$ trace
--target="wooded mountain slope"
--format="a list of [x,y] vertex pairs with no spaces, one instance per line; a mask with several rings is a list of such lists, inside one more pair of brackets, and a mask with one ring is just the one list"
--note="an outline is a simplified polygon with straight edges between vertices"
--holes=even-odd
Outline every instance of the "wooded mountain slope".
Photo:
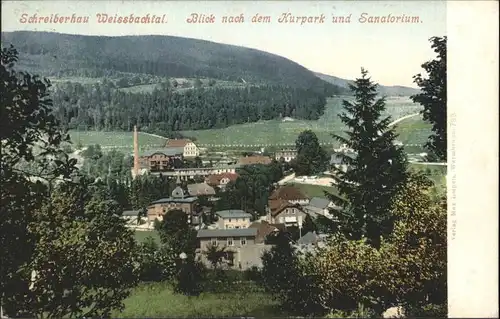
[[345,90],[319,79],[314,73],[302,66],[284,57],[253,49],[201,40],[170,36],[149,35],[145,36],[125,36],[117,37],[73,35],[47,32],[18,31],[2,33],[2,45],[13,44],[20,53],[20,67],[28,68],[28,71],[48,76],[79,76],[102,77],[117,72],[150,74],[168,77],[202,77],[233,81],[243,81],[251,83],[284,85],[303,88],[313,88],[321,92],[327,90],[329,94],[337,94]]

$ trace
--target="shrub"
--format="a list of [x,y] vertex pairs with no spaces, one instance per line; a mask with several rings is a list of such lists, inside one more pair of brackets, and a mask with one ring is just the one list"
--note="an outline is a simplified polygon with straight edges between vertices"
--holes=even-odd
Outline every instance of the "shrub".
[[438,304],[428,304],[418,308],[409,309],[408,313],[409,313],[411,317],[418,317],[441,318],[447,318],[448,314],[447,303],[436,305]]
[[174,285],[174,292],[182,294],[189,296],[198,296],[202,292],[203,282],[205,272],[205,268],[202,263],[192,258],[188,258],[188,259],[178,264]]
[[141,281],[163,281],[171,279],[175,274],[175,257],[173,252],[165,246],[159,247],[152,237],[148,237],[139,247],[140,273],[139,277]]
[[331,240],[328,247],[319,251],[311,260],[312,273],[316,274],[316,283],[319,289],[316,294],[317,302],[325,309],[331,311],[336,309],[349,312],[355,310],[358,305],[373,309],[379,314],[388,307],[400,305],[407,309],[424,309],[426,304],[444,305],[446,301],[446,210],[445,201],[433,202],[430,192],[432,183],[420,175],[413,175],[405,186],[394,199],[392,213],[395,220],[394,229],[388,239],[382,241],[380,249],[372,248],[364,239],[357,241],[351,241],[339,236]]
[[359,308],[354,311],[350,312],[338,310],[334,310],[329,312],[325,317],[326,318],[372,318],[376,317],[376,314],[371,310],[366,308],[361,305],[357,306]]
[[310,268],[310,262],[307,258],[301,259],[290,244],[287,234],[282,233],[276,239],[276,245],[271,250],[264,253],[262,257],[263,267],[261,271],[261,279],[260,284],[280,302],[284,310],[301,314],[322,314],[323,310],[316,302],[317,287],[315,284],[315,277]]
[[261,282],[262,277],[261,272],[261,270],[256,266],[252,266],[252,267],[244,271],[244,279],[247,280],[257,282]]
[[[365,239],[357,241],[346,240],[343,236],[332,239],[328,248],[320,252],[312,259],[312,266],[318,278],[317,284],[319,289],[317,296],[318,302],[325,310],[340,310],[350,312],[356,309],[359,304],[371,307],[375,307],[379,300],[372,300],[379,295],[386,295],[387,291],[382,292],[382,287],[378,287],[377,275],[381,275],[384,264],[381,259],[381,255],[377,250],[367,243]],[[384,306],[380,306],[379,312]]]
[[407,308],[421,308],[427,304],[444,304],[447,299],[447,286],[446,281],[447,271],[447,215],[446,200],[442,199],[436,202],[432,200],[432,184],[420,175],[409,182],[405,190],[396,197],[393,212],[397,220],[391,237],[381,250],[387,267],[383,277],[392,283],[389,287],[395,303],[402,304]]
[[74,151],[71,145],[72,144],[65,144],[65,146],[64,144],[62,148],[64,152],[64,153],[69,154],[73,153]]

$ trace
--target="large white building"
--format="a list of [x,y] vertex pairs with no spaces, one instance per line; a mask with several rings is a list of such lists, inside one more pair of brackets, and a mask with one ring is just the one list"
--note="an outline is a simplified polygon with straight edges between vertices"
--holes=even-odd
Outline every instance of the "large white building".
[[297,151],[295,150],[280,150],[275,153],[275,158],[278,162],[282,157],[285,162],[289,162],[296,158],[297,154]]
[[191,157],[196,157],[200,155],[200,153],[199,149],[191,140],[187,139],[169,139],[166,144],[165,147],[170,148],[183,148],[183,156],[188,158]]

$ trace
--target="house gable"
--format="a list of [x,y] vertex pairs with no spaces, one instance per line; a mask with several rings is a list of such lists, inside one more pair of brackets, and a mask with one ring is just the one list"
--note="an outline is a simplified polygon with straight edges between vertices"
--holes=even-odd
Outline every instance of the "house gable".
[[270,199],[278,199],[290,201],[308,201],[309,199],[299,188],[289,185],[284,186],[280,187],[273,192],[269,198]]

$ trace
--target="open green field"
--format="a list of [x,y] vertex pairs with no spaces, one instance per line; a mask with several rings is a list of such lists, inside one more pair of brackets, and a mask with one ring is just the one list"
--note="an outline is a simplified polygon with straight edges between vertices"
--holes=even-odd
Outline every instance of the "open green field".
[[152,84],[145,84],[137,85],[129,87],[123,88],[119,88],[120,91],[131,93],[149,93],[153,92],[155,88],[160,88],[160,83],[154,83]]
[[[183,131],[184,134],[197,139],[197,144],[203,147],[208,147],[218,149],[245,149],[263,146],[278,146],[293,145],[299,133],[310,128],[316,133],[321,143],[328,145],[338,146],[337,142],[332,138],[331,134],[341,134],[345,128],[338,116],[342,111],[342,101],[345,97],[329,98],[323,117],[315,121],[303,120],[295,120],[285,121],[279,120],[261,121],[256,123],[240,124],[221,129]],[[133,150],[133,132],[118,132],[70,131],[71,138],[75,146],[79,141],[82,145],[99,144],[104,148],[116,148],[126,150]],[[405,144],[411,144],[408,151],[413,153],[422,152],[423,148],[414,145],[425,143],[430,132],[430,125],[424,122],[419,115],[402,121],[396,125],[400,140]],[[421,107],[411,102],[408,98],[387,98],[387,108],[386,115],[390,115],[394,119],[418,112]],[[164,139],[139,132],[139,142],[141,149],[148,149],[162,147],[164,143]]]
[[[151,84],[142,84],[124,88],[119,88],[120,91],[132,93],[151,93],[156,88],[160,88],[162,84],[158,83],[153,83]],[[214,86],[209,86],[209,79],[199,79],[202,83],[202,87],[206,89],[217,88],[226,88],[241,87],[245,84],[229,81],[216,80]],[[171,81],[175,80],[180,84],[175,88],[171,88],[180,93],[188,91],[193,89],[193,84],[196,79],[192,78],[177,78],[173,79],[168,79]],[[184,88],[182,85],[183,82],[188,82],[190,86]],[[167,80],[167,78],[162,79]]]
[[[133,132],[110,132],[98,131],[100,132],[92,131],[70,131],[69,133],[74,146],[80,143],[84,146],[98,144],[104,148],[114,148],[133,151]],[[139,132],[138,136],[140,149],[157,148],[162,147],[165,143],[166,139],[157,137]]]
[[[338,116],[343,111],[342,102],[346,97],[335,97],[328,100],[323,116],[316,121],[302,120],[283,121],[279,120],[261,121],[256,123],[240,124],[221,129],[186,131],[182,132],[187,136],[196,137],[198,144],[218,147],[230,145],[232,147],[245,147],[249,145],[281,145],[288,144],[292,145],[297,137],[302,131],[310,129],[314,131],[318,137],[321,143],[337,145],[336,141],[331,136],[332,133],[341,134],[345,129]],[[422,108],[407,98],[395,98],[388,98],[386,102],[387,108],[386,115],[390,115],[394,119],[417,112]],[[404,142],[413,144],[412,135],[408,134]]]
[[338,192],[336,187],[332,187],[319,185],[315,185],[299,183],[291,183],[286,185],[292,185],[302,190],[305,194],[306,195],[311,198],[314,197],[319,197],[323,198],[325,197],[324,192],[327,191],[328,193],[337,194]]
[[420,115],[414,117],[408,118],[396,124],[396,131],[399,135],[398,139],[405,144],[420,144],[422,145],[426,143],[431,132],[431,124],[424,121]]
[[237,284],[231,288],[232,292],[218,293],[203,293],[197,297],[189,297],[173,293],[172,288],[166,283],[145,283],[132,290],[131,295],[124,301],[125,307],[123,311],[112,313],[112,318],[153,318],[182,317],[184,318],[205,317],[219,318],[224,317],[238,317],[253,316],[258,317],[283,316],[283,314],[279,309],[277,303],[267,294],[245,284],[241,286]]

